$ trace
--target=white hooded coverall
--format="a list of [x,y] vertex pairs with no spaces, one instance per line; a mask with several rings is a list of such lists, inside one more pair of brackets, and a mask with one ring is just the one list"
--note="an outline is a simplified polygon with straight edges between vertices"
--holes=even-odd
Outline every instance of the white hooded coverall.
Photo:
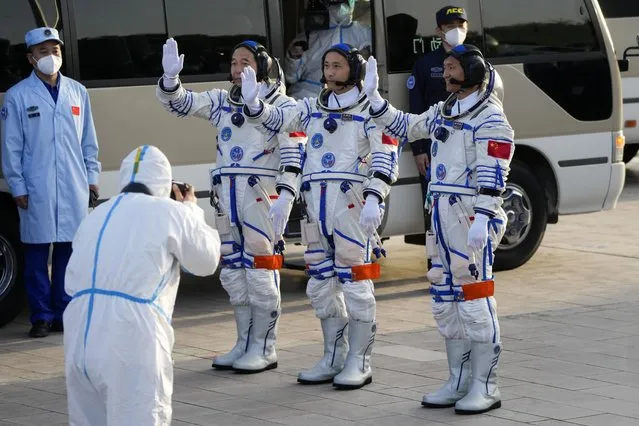
[[76,426],[137,425],[170,425],[172,412],[173,370],[172,352],[174,337],[171,321],[180,278],[180,266],[198,276],[212,275],[218,265],[220,242],[217,232],[204,222],[204,212],[193,202],[180,203],[169,198],[172,176],[170,164],[162,152],[153,146],[143,146],[132,152],[123,160],[120,171],[120,189],[132,182],[145,184],[153,195],[138,193],[122,193],[97,207],[81,224],[73,241],[73,252],[66,271],[65,290],[73,298],[64,312],[64,334],[65,366],[70,424]]
[[348,44],[356,48],[361,52],[367,48],[370,50],[372,43],[372,32],[370,27],[351,20],[354,7],[354,0],[344,4],[329,6],[330,28],[323,30],[311,31],[308,35],[304,33],[299,34],[291,43],[291,45],[303,41],[308,42],[308,48],[300,58],[292,58],[288,52],[283,63],[286,78],[286,82],[290,85],[288,89],[288,95],[296,99],[316,97],[323,85],[320,81],[323,74],[322,56],[331,46],[342,43]]

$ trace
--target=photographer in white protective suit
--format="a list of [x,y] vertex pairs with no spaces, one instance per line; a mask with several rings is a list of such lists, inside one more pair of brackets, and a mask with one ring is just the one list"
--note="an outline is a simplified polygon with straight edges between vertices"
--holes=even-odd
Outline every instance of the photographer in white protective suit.
[[[305,384],[331,383],[339,389],[356,389],[372,382],[371,356],[376,330],[376,307],[373,280],[380,277],[380,265],[372,260],[372,255],[381,256],[381,242],[376,230],[382,222],[383,203],[398,175],[397,141],[385,135],[372,123],[368,114],[368,100],[361,90],[365,61],[357,49],[347,44],[336,44],[324,53],[322,83],[327,84],[314,99],[305,98],[294,108],[285,108],[269,105],[256,97],[260,89],[252,69],[246,68],[242,74],[246,116],[265,134],[276,134],[280,132],[303,131],[309,136],[301,178],[300,193],[306,205],[306,219],[301,222],[302,241],[307,247],[304,256],[308,276],[307,294],[321,324],[324,337],[324,356],[312,369],[298,373],[298,382]],[[273,206],[274,219],[285,224],[290,209],[282,197]],[[281,194],[289,189],[282,188]]]
[[507,219],[501,205],[510,163],[514,153],[514,133],[505,116],[502,105],[503,86],[493,67],[485,61],[479,49],[471,45],[459,45],[451,50],[444,62],[444,77],[449,98],[436,104],[419,116],[398,111],[379,95],[375,58],[369,60],[364,88],[371,102],[371,114],[378,125],[386,132],[410,142],[430,137],[432,161],[428,203],[432,213],[432,231],[427,236],[427,250],[433,264],[427,275],[431,283],[432,310],[440,332],[445,339],[450,375],[448,382],[438,391],[424,396],[422,405],[435,408],[454,406],[457,414],[473,414],[485,412],[501,406],[500,392],[497,386],[497,371],[501,345],[500,330],[497,316],[492,269],[495,250],[505,231]]
[[256,373],[277,367],[276,339],[281,307],[279,272],[282,266],[283,232],[275,233],[269,215],[269,208],[278,195],[275,188],[277,182],[295,178],[301,168],[304,133],[288,133],[267,137],[246,122],[242,109],[244,102],[241,95],[241,71],[247,66],[254,69],[262,85],[259,97],[268,103],[283,108],[294,108],[295,102],[286,96],[278,62],[268,54],[263,45],[249,39],[235,46],[232,55],[230,80],[234,85],[228,90],[214,89],[199,93],[184,89],[179,77],[185,55],[179,55],[176,40],[168,39],[164,47],[163,63],[164,75],[159,79],[156,95],[167,111],[179,117],[195,117],[209,121],[218,130],[216,167],[211,173],[212,191],[215,195],[217,215],[216,224],[222,240],[222,269],[220,273],[221,284],[227,292],[234,310],[237,332],[236,344],[228,353],[215,357],[212,366],[217,369],[231,369],[241,373]]
[[323,66],[322,61],[323,55],[331,46],[341,43],[345,43],[355,47],[366,58],[370,52],[372,44],[372,32],[370,27],[352,20],[356,0],[309,0],[306,12],[305,32],[301,33],[291,42],[283,63],[286,76],[286,81],[289,85],[288,94],[296,99],[315,97],[323,86],[321,82]]
[[[165,155],[156,147],[145,145],[137,148],[123,160],[120,170],[120,194],[95,208],[82,222],[73,240],[73,252],[66,270],[65,289],[72,299],[64,313],[64,329],[65,370],[68,401],[69,424],[73,426],[100,425],[128,425],[145,426],[170,425],[172,416],[173,362],[174,331],[171,322],[180,279],[180,266],[194,275],[205,276],[215,273],[220,253],[220,241],[217,231],[206,224],[203,210],[197,206],[193,186],[184,195],[172,182],[171,167]],[[172,189],[177,201],[168,198]]]

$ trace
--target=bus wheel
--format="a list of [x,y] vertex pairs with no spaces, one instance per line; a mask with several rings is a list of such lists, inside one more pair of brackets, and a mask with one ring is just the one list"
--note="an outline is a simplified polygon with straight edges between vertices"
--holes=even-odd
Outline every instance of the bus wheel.
[[639,143],[635,144],[627,145],[626,144],[624,148],[623,159],[624,163],[627,163],[631,161],[636,155],[639,151]]
[[21,311],[24,304],[24,296],[23,273],[22,269],[23,261],[23,255],[20,241],[18,224],[13,218],[2,216],[0,219],[0,327],[9,323],[18,316]]
[[547,201],[544,194],[544,190],[535,176],[525,164],[513,159],[508,177],[506,189],[502,197],[504,201],[502,207],[506,213],[508,221],[505,233],[495,253],[495,261],[493,267],[494,271],[514,269],[526,263],[536,252],[543,238],[547,222]]

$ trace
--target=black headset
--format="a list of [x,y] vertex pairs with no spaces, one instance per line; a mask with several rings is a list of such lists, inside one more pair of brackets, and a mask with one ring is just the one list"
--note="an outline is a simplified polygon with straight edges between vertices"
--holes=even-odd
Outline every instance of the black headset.
[[233,52],[242,46],[252,52],[255,58],[257,65],[256,80],[259,81],[269,82],[269,72],[272,62],[272,60],[264,46],[257,42],[251,40],[247,40],[238,44],[233,48]]
[[477,47],[469,44],[462,44],[452,49],[447,55],[454,57],[461,63],[464,73],[464,81],[460,82],[456,80],[451,82],[455,84],[459,84],[464,88],[471,87],[480,84],[484,81],[485,76],[488,69],[487,65],[481,52]]
[[[342,83],[344,85],[358,85],[364,78],[366,64],[365,60],[357,48],[345,43],[340,43],[333,46],[326,51],[322,57],[322,66],[323,68],[326,57],[329,52],[337,52],[346,58],[349,65],[349,77],[347,81]],[[326,84],[326,79],[322,70],[322,76],[320,80],[322,84]]]

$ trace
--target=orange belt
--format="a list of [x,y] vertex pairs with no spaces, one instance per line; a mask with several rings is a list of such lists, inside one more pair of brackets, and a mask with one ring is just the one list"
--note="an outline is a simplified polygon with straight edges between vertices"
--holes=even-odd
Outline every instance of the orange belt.
[[468,284],[463,284],[462,286],[463,300],[466,301],[484,298],[489,297],[494,295],[494,280],[489,280]]
[[282,268],[283,264],[283,256],[278,254],[274,255],[266,256],[254,256],[253,263],[255,269],[259,269],[278,270]]
[[352,277],[352,281],[357,281],[371,279],[378,279],[381,275],[381,267],[379,263],[372,263],[356,266],[351,267]]

